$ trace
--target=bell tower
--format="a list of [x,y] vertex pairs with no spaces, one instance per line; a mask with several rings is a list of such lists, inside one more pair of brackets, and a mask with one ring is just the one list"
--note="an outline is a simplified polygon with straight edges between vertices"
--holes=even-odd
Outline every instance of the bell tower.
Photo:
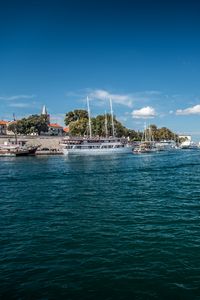
[[48,123],[49,125],[50,123],[50,116],[47,111],[47,109],[45,105],[43,105],[41,115],[43,115],[47,117]]

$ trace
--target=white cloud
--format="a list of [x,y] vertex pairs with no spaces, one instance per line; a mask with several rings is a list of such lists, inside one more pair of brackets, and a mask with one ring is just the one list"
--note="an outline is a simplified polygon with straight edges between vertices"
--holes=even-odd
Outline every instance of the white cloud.
[[196,114],[200,114],[200,105],[195,105],[195,106],[184,109],[179,109],[176,111],[176,115],[187,115]]
[[12,103],[8,105],[10,106],[8,107],[22,108],[32,107],[33,104],[27,103]]
[[12,101],[16,100],[27,99],[32,99],[36,96],[34,95],[15,95],[13,96],[0,96],[0,100]]
[[[86,102],[86,96],[88,96],[92,102],[93,99],[95,103],[95,105],[100,106],[104,105],[107,100],[108,102],[109,98],[111,98],[113,102],[113,103],[122,105],[127,107],[132,108],[134,103],[143,103],[143,105],[147,105],[152,101],[157,101],[167,97],[162,92],[158,90],[146,90],[138,92],[122,93],[124,94],[117,93],[113,93],[105,89],[96,89],[86,88],[86,89],[73,92],[71,91],[65,93],[66,98],[67,97],[71,97],[80,98],[81,103],[82,101]],[[98,101],[98,100],[102,100],[103,101]]]
[[105,90],[99,89],[91,91],[90,92],[88,96],[92,99],[107,100],[111,98],[113,102],[119,104],[124,105],[130,107],[132,107],[133,103],[133,100],[131,96],[127,94],[114,94],[109,92]]
[[144,107],[138,110],[133,110],[132,113],[131,112],[133,118],[138,118],[136,119],[143,118],[141,119],[154,118],[156,116],[156,112],[155,109],[149,106],[145,106],[147,107]]

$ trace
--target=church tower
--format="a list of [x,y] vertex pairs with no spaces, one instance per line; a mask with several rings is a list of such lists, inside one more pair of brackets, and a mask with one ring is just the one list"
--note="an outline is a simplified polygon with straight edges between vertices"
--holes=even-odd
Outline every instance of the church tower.
[[42,113],[40,114],[44,115],[47,115],[47,110],[45,105],[43,105],[42,109]]
[[43,105],[41,115],[42,115],[46,116],[49,124],[50,124],[50,116],[47,111],[47,109],[45,105]]

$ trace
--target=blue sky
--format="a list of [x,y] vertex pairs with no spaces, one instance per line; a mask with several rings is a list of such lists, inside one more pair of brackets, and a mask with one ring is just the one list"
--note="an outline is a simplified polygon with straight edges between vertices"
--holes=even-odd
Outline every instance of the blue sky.
[[195,137],[200,139],[200,86],[199,82],[200,74],[200,20],[199,16],[200,8],[198,1],[153,1],[148,0],[132,1],[103,0],[95,1],[84,0],[24,1],[1,2],[0,20],[0,119],[11,119],[14,111],[18,118],[40,112],[43,104],[47,106],[48,110],[52,117],[52,121],[62,123],[65,112],[78,108],[86,108],[86,95],[90,97],[92,115],[99,114],[109,110],[109,97],[112,98],[114,111],[118,119],[129,128],[142,129],[145,120],[149,123],[153,123],[159,126],[166,126],[180,133],[192,133]]

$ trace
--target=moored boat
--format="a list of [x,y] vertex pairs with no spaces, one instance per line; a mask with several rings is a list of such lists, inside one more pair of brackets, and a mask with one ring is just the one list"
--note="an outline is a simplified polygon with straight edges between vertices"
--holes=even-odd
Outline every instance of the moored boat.
[[137,154],[150,153],[157,151],[157,148],[156,148],[152,132],[151,131],[151,127],[146,128],[146,123],[145,126],[142,139],[139,145],[137,146],[133,149],[133,154]]
[[18,143],[13,143],[9,141],[8,142],[4,142],[4,144],[1,144],[0,147],[0,156],[24,156],[35,155],[36,151],[38,147],[39,146],[28,146],[24,144],[25,145]]
[[141,142],[140,145],[136,146],[133,150],[133,154],[137,154],[150,153],[157,151],[157,150],[154,143],[146,141],[147,142]]
[[132,151],[132,147],[125,138],[113,138],[115,137],[107,138],[78,138],[74,137],[76,138],[72,138],[64,139],[60,144],[62,148],[65,155],[88,155],[109,154],[118,154],[131,153]]
[[190,141],[185,141],[180,144],[180,148],[183,149],[195,150],[199,149],[198,145],[194,142]]
[[156,141],[155,146],[158,151],[169,151],[178,149],[178,147],[175,141],[173,140],[162,140],[157,142]]
[[112,102],[110,98],[111,117],[112,137],[107,137],[108,133],[107,122],[107,116],[105,115],[105,137],[92,136],[92,131],[90,111],[89,100],[87,96],[88,115],[88,119],[89,137],[76,137],[66,138],[61,141],[60,145],[62,149],[64,155],[97,155],[121,154],[132,153],[132,146],[126,138],[119,138],[115,136],[115,132],[114,123]]

